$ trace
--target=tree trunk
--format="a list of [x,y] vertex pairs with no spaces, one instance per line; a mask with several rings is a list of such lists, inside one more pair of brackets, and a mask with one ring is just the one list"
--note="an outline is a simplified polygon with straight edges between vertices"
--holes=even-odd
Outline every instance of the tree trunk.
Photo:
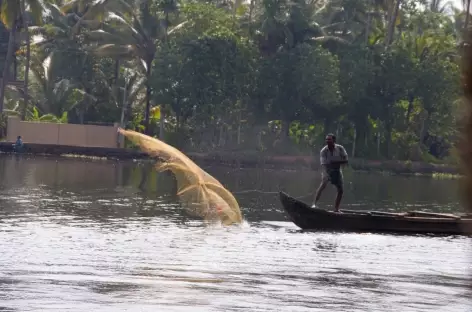
[[423,144],[423,140],[428,129],[428,123],[429,115],[428,111],[424,110],[423,110],[420,116],[421,120],[421,124],[419,133],[418,146],[418,151],[421,151],[421,148]]
[[170,20],[169,19],[169,14],[167,11],[165,14],[165,27],[164,38],[164,42],[168,44],[169,43],[168,38],[168,32]]
[[126,101],[126,107],[124,113],[123,125],[126,126],[130,118],[130,113],[132,109],[132,102],[128,101]]
[[18,76],[18,61],[16,56],[14,54],[13,57],[12,61],[13,65],[13,80],[16,81]]
[[241,143],[241,116],[242,112],[240,111],[243,109],[240,109],[238,114],[238,118],[237,135],[237,145],[239,146]]
[[163,109],[163,107],[161,107],[160,118],[160,126],[159,137],[161,141],[164,141],[165,129],[165,113]]
[[371,29],[372,19],[372,15],[369,11],[367,22],[365,34],[365,44],[366,46],[369,44],[369,40]]
[[[369,11],[368,12],[367,21],[366,25],[365,36],[365,45],[368,46],[369,42],[370,33],[371,33],[372,24],[373,16],[373,12]],[[371,0],[369,4],[369,8],[375,7],[374,6],[374,0]]]
[[392,133],[393,129],[391,119],[390,121],[389,118],[385,121],[385,144],[385,152],[386,150],[385,156],[388,158],[390,158],[391,153],[391,149]]
[[123,98],[122,109],[120,123],[120,127],[124,128],[125,114],[126,116],[127,101],[126,96],[127,98],[127,81],[125,81],[124,89],[123,94]]
[[[125,127],[125,120],[127,104],[127,82],[125,78],[125,81],[123,95],[123,99],[121,116],[120,121],[120,127],[124,129]],[[120,146],[123,146],[124,148],[124,136],[120,134],[119,137]]]
[[31,55],[30,38],[29,29],[25,15],[26,15],[25,0],[21,0],[21,11],[23,22],[23,27],[26,34],[26,60],[24,78],[24,100],[22,109],[21,114],[21,120],[26,120],[26,115],[28,104],[29,94],[28,89],[28,85],[30,65],[30,53]]
[[354,124],[353,131],[354,131],[353,138],[353,142],[351,156],[353,159],[355,156],[356,147],[357,135],[357,130],[355,125]]
[[118,86],[118,82],[120,71],[120,60],[116,60],[115,62],[114,75],[114,85],[117,86]]
[[325,118],[324,121],[324,131],[325,135],[331,132],[330,130],[331,124],[331,119],[329,118]]
[[336,129],[335,136],[338,137],[339,137],[339,133],[343,132],[342,131],[342,126],[338,123],[336,127]]
[[[86,95],[82,102],[78,109],[79,109],[79,122],[80,124],[84,124],[85,120],[85,115],[90,103],[89,104],[90,98],[87,96]],[[85,91],[87,95],[92,93],[92,92],[89,87],[88,89],[86,86]]]
[[262,132],[260,129],[257,134],[257,148],[259,151],[263,151],[264,149],[264,147],[262,137]]
[[376,145],[377,149],[376,147],[377,153],[377,158],[380,158],[380,154],[381,156],[380,151],[380,133],[378,130],[377,135],[377,147]]
[[15,45],[16,25],[16,21],[13,25],[12,29],[10,30],[7,54],[4,65],[3,73],[0,85],[0,114],[2,114],[4,109],[4,102],[5,88],[10,77],[10,64],[11,66],[14,50]]
[[84,124],[85,114],[85,108],[84,108],[86,104],[85,104],[86,102],[84,101],[79,109],[79,124]]
[[387,35],[384,42],[386,47],[390,46],[390,45],[393,41],[393,39],[395,28],[396,21],[399,13],[399,9],[401,2],[401,0],[397,0],[395,3],[392,14],[391,14],[389,22],[388,27]]
[[467,5],[466,12],[466,17],[464,25],[464,34],[463,38],[465,38],[465,34],[466,34],[468,27],[468,25],[470,17],[470,10],[471,0],[466,0]]
[[250,2],[249,15],[249,21],[248,34],[251,35],[252,35],[252,23],[253,15],[255,4],[255,0],[251,0]]
[[[355,130],[355,138],[353,142],[354,146],[353,147],[354,152],[355,152],[360,149],[359,148],[360,146],[361,156],[366,156],[366,154],[361,152],[364,151],[368,151],[370,150],[368,145],[366,124],[367,126],[368,124],[367,116],[362,118],[357,118],[355,119],[356,121],[353,126]],[[359,156],[360,154],[355,153]]]
[[407,112],[405,118],[405,130],[408,129],[410,118],[411,114],[413,110],[413,105],[414,99],[413,95],[410,94],[408,98],[409,103],[408,105]]
[[290,136],[290,124],[292,123],[286,120],[284,118],[281,123],[281,141],[284,142],[288,141],[288,140]]
[[174,110],[176,117],[176,127],[175,127],[178,132],[181,132],[182,130],[182,122],[183,124],[182,119],[183,119],[182,114],[179,110],[179,112],[175,111]]
[[[150,115],[151,86],[150,82],[151,78],[151,72],[152,60],[146,62],[147,69],[146,70],[146,103],[145,114],[144,127],[144,131],[146,135],[150,135],[149,131]],[[162,110],[161,112],[161,119],[162,117]]]

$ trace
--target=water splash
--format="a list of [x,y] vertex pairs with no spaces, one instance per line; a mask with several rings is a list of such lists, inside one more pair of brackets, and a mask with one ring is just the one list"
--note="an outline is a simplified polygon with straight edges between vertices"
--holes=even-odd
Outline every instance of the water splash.
[[177,182],[177,194],[183,206],[193,214],[203,218],[209,221],[221,221],[222,224],[229,225],[235,223],[242,224],[242,215],[238,203],[231,192],[222,186],[220,182],[213,177],[198,166],[179,150],[159,140],[137,132],[119,128],[118,132],[125,136],[136,144],[146,153],[151,156],[158,157],[159,161],[155,168],[158,172],[169,170],[175,175]]

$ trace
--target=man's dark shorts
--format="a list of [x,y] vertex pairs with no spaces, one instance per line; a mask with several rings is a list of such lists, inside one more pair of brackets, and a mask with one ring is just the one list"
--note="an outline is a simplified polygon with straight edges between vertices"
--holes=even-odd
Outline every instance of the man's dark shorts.
[[340,169],[327,169],[323,171],[322,175],[322,179],[324,183],[330,182],[330,183],[336,187],[338,191],[343,191],[343,177],[342,173]]

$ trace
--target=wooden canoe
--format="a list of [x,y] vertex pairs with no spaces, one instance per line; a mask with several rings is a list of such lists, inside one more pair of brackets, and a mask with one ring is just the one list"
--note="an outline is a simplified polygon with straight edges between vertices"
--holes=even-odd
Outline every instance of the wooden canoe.
[[313,207],[280,191],[280,199],[284,209],[292,222],[303,230],[318,231],[366,232],[402,233],[407,234],[420,234],[465,235],[470,236],[472,233],[472,215],[468,214],[458,215],[416,211],[401,213],[393,213],[369,211],[341,210],[342,214]]

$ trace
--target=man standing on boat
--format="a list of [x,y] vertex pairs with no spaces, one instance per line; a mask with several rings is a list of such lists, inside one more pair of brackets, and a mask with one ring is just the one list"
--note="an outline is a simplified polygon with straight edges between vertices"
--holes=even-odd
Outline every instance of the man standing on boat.
[[323,191],[329,182],[337,188],[337,194],[335,202],[335,211],[339,213],[339,207],[343,194],[343,177],[341,169],[341,165],[344,165],[348,163],[348,156],[346,150],[342,145],[336,144],[336,136],[330,133],[326,137],[326,146],[323,147],[320,152],[320,160],[322,171],[322,181],[316,193],[313,207],[316,207],[316,204],[320,198]]

